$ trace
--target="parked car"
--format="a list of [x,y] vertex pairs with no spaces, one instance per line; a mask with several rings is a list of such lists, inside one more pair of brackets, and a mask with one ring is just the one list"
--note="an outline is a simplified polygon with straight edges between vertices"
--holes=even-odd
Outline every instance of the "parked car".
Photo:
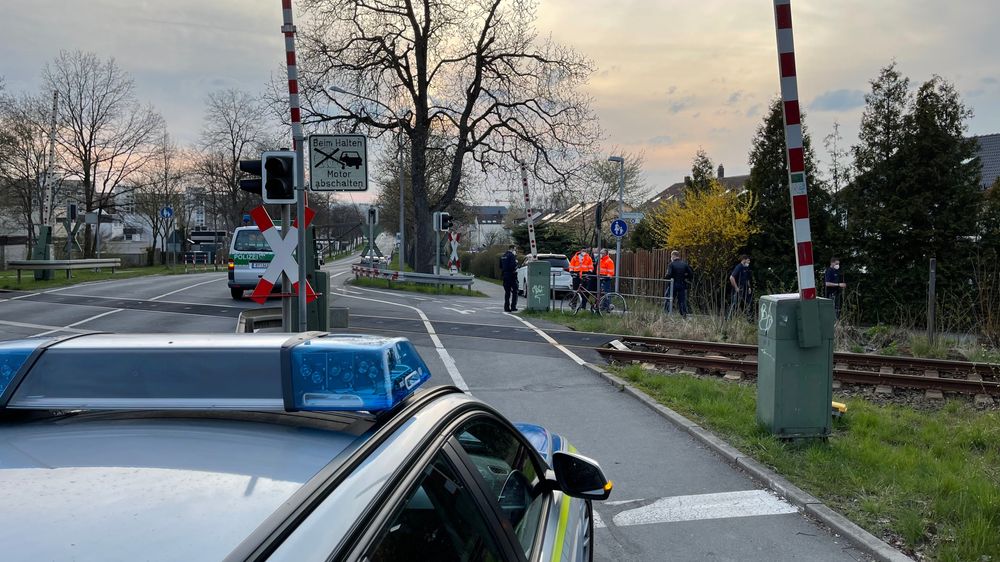
[[537,425],[514,425],[488,405],[450,385],[419,389],[432,375],[411,343],[402,338],[308,332],[300,334],[86,334],[0,342],[0,528],[4,560],[355,560],[409,562],[431,560],[592,561],[594,537],[593,501],[607,499],[613,486],[596,462],[578,454],[564,438]]
[[[543,260],[549,262],[550,266],[550,277],[551,289],[555,291],[556,296],[566,292],[572,291],[572,277],[569,271],[569,259],[563,254],[549,254],[537,254],[537,260]],[[529,254],[522,262],[517,272],[517,277],[519,285],[519,294],[526,295],[527,287],[527,263],[534,260]]]

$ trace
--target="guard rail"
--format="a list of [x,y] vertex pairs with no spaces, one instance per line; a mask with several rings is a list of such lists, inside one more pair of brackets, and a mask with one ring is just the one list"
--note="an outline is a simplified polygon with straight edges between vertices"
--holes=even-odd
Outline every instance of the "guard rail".
[[457,285],[471,287],[475,279],[475,276],[446,274],[442,275],[407,272],[367,267],[360,265],[354,265],[351,272],[358,278],[366,278],[381,279],[392,281],[434,285]]
[[20,283],[22,270],[66,270],[66,279],[70,278],[70,271],[74,269],[93,269],[107,267],[111,268],[112,272],[121,267],[121,258],[105,258],[101,259],[52,260],[17,260],[8,262],[8,267],[17,271],[17,282]]

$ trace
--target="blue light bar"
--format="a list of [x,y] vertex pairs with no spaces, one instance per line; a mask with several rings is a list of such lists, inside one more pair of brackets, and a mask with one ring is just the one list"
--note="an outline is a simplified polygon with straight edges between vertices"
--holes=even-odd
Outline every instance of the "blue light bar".
[[291,381],[292,402],[295,409],[307,411],[378,411],[388,409],[399,403],[430,378],[430,372],[410,342],[403,338],[340,335],[311,339],[291,348]]
[[29,339],[0,342],[0,396],[4,393],[22,367],[34,351],[42,345],[51,342],[53,338],[36,338]]

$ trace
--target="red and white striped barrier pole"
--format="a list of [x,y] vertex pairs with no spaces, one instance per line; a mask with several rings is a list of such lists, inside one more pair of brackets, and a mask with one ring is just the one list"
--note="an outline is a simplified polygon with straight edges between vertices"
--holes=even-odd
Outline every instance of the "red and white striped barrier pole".
[[807,188],[807,180],[804,167],[804,151],[794,48],[790,0],[774,0],[774,8],[781,93],[784,121],[788,173],[799,292],[804,328],[803,344],[818,343],[818,309],[815,305],[816,291]]
[[816,298],[815,278],[807,190],[807,181],[804,168],[804,157],[803,137],[799,107],[790,0],[774,0],[781,90],[784,119],[790,194],[792,208],[794,240],[796,248],[799,293],[802,300],[811,300]]
[[522,162],[521,167],[521,177],[526,210],[526,220],[529,238],[530,252],[533,258],[537,258],[537,249],[535,233],[533,221],[533,213],[531,207],[526,167]]
[[[304,175],[303,132],[301,123],[295,48],[295,28],[293,21],[292,5],[291,0],[281,0],[283,19],[282,32],[285,39],[287,76],[288,82],[291,124],[293,140],[293,147],[296,154],[295,189],[299,192],[297,202],[297,220],[300,225],[306,225],[306,197]],[[298,279],[307,279],[307,260],[312,257],[306,255],[306,227],[298,229]],[[305,285],[299,283],[298,292],[298,332],[307,331],[307,314]],[[283,206],[282,215],[283,226],[290,223],[290,216],[286,217],[287,206]],[[283,323],[284,330],[291,331],[290,325]]]

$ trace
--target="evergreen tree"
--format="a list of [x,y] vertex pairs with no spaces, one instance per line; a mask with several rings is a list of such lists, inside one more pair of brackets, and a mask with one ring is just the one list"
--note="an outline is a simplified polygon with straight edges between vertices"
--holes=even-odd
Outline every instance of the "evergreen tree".
[[657,247],[657,242],[653,231],[648,220],[644,219],[636,224],[630,231],[626,240],[626,247],[633,251],[641,249],[651,250]]
[[906,243],[893,249],[898,257],[896,287],[904,289],[918,303],[926,287],[928,259],[937,257],[938,286],[942,295],[953,295],[968,288],[978,216],[976,210],[980,208],[982,197],[980,189],[980,165],[974,140],[965,138],[966,122],[973,114],[961,101],[955,87],[939,76],[934,76],[917,90],[912,110],[905,118],[903,144],[900,149],[901,177],[898,192],[902,205],[889,214],[899,222],[896,231],[906,238]]
[[886,294],[891,290],[898,266],[895,251],[909,242],[899,231],[900,221],[894,214],[895,210],[906,206],[907,202],[898,190],[903,174],[903,163],[898,153],[904,142],[905,121],[911,102],[909,79],[903,76],[893,63],[880,70],[878,75],[870,81],[871,91],[865,97],[866,107],[860,123],[859,144],[852,147],[854,159],[854,179],[839,195],[846,217],[846,233],[851,245],[842,250],[850,291],[859,298],[862,312],[868,320],[876,320],[894,307],[899,300],[899,293]]
[[703,192],[711,188],[716,177],[715,166],[705,150],[701,148],[699,148],[693,161],[692,166],[692,174],[689,179],[685,178],[685,186],[687,190],[695,192]]
[[913,97],[908,80],[897,71],[894,64],[884,68],[873,82],[862,121],[859,146],[854,147],[856,179],[845,191],[849,235],[856,249],[856,282],[852,285],[860,298],[865,319],[871,321],[909,316],[914,306],[922,306],[926,292],[928,259],[937,257],[937,287],[942,296],[954,297],[968,289],[981,199],[975,142],[965,138],[966,122],[972,114],[962,103],[954,87],[938,76],[922,84]]
[[[787,164],[782,103],[779,98],[771,102],[770,110],[756,132],[749,158],[750,176],[745,187],[758,203],[752,218],[758,231],[749,238],[747,249],[754,259],[754,268],[757,285],[767,291],[795,291],[797,279]],[[803,128],[803,140],[814,256],[819,271],[823,262],[840,251],[832,245],[838,237],[831,213],[831,196],[817,174],[816,159],[810,136]],[[734,263],[743,248],[733,248]]]

